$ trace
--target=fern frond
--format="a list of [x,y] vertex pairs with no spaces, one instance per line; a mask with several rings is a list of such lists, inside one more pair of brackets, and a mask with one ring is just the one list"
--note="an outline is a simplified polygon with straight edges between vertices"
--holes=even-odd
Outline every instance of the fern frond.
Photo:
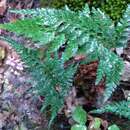
[[124,67],[124,65],[123,60],[116,55],[114,53],[100,45],[100,46],[97,47],[98,51],[95,50],[95,51],[96,55],[94,55],[94,59],[97,54],[98,58],[99,62],[97,71],[97,75],[95,84],[98,85],[100,81],[104,78],[105,78],[106,89],[105,90],[103,95],[103,99],[102,101],[104,102],[108,100],[117,87],[119,83],[121,74]]
[[42,111],[47,107],[50,106],[51,116],[50,124],[54,118],[55,118],[57,114],[64,104],[64,99],[67,95],[70,88],[72,86],[74,74],[75,74],[77,66],[70,66],[66,68],[64,68],[64,61],[58,58],[58,56],[55,56],[55,58],[47,58],[45,59],[43,64],[32,72],[33,73],[33,77],[35,77],[36,82],[37,80],[37,84],[35,87],[38,94],[46,98],[45,99],[43,106]]
[[124,67],[124,63],[122,59],[117,56],[117,55],[101,45],[97,45],[99,44],[94,40],[92,44],[89,44],[85,46],[83,46],[83,53],[81,49],[79,53],[80,54],[84,54],[85,50],[86,52],[87,58],[87,62],[92,62],[90,61],[98,60],[99,62],[97,71],[97,75],[95,84],[98,85],[101,80],[105,78],[106,88],[106,89],[103,95],[103,102],[104,102],[108,99],[109,99],[111,95],[114,91],[118,85],[119,83],[121,74]]
[[29,71],[36,82],[36,84],[34,87],[34,89],[38,95],[45,97],[43,106],[41,110],[43,111],[45,108],[49,106],[50,107],[51,115],[50,125],[52,122],[57,114],[64,104],[64,99],[67,95],[70,88],[72,86],[73,80],[74,75],[77,69],[76,65],[68,66],[66,69],[64,66],[64,60],[61,59],[60,60],[56,54],[54,58],[53,58],[49,56],[43,61],[40,60],[39,56],[39,52],[40,51],[27,48],[26,48],[21,44],[17,43],[11,39],[10,38],[0,37],[0,39],[8,41],[8,42],[17,52],[21,57],[24,62],[29,66],[28,71]]
[[46,44],[54,39],[55,36],[54,32],[50,29],[51,30],[46,30],[41,27],[40,23],[40,19],[36,19],[38,18],[34,19],[30,19],[18,20],[16,22],[12,23],[1,24],[0,27],[2,29],[6,29],[12,32],[15,32],[16,34],[25,36],[26,38],[30,38],[35,42],[42,42],[42,44]]
[[69,37],[70,35],[73,37],[80,38],[80,42],[82,42],[82,39],[83,35],[86,35],[87,37],[88,33],[90,37],[96,37],[97,41],[102,44],[105,46],[103,47],[112,48],[119,46],[124,46],[128,38],[128,34],[125,30],[127,27],[128,29],[128,23],[130,12],[130,7],[128,6],[123,18],[116,28],[111,19],[99,10],[100,9],[97,10],[93,8],[90,15],[90,11],[88,6],[87,4],[83,11],[75,12],[72,11],[68,9],[61,10],[53,9],[48,9],[41,8],[43,9],[22,10],[11,10],[12,13],[16,13],[31,16],[34,20],[34,18],[39,17],[43,22],[42,26],[52,26],[57,28],[55,29],[61,28],[58,31],[62,32],[69,31]]
[[[52,38],[55,32],[56,36],[64,33],[66,40],[67,41],[75,41],[77,45],[78,46],[82,45],[94,38],[97,40],[98,44],[101,44],[109,49],[117,46],[115,45],[119,43],[116,42],[117,38],[117,34],[116,36],[117,31],[115,29],[114,24],[112,21],[112,20],[99,10],[97,10],[93,8],[91,15],[90,12],[88,5],[87,4],[83,11],[75,12],[72,11],[68,9],[57,10],[57,9],[48,9],[41,8],[43,9],[22,10],[15,10],[10,12],[21,14],[28,15],[33,19],[36,19],[35,24],[39,25],[43,30],[42,29],[43,33],[46,29],[46,31],[50,30],[54,33],[52,33]],[[41,36],[39,32],[37,30],[37,33]],[[72,53],[71,56],[75,55],[76,54]],[[40,22],[37,21],[37,19],[40,19]],[[45,35],[43,35],[43,38],[47,36]],[[16,28],[15,23],[13,23],[13,24]],[[56,40],[54,40],[50,43],[52,43]],[[44,40],[40,40],[43,41],[44,44]],[[11,30],[14,32],[16,31]],[[26,24],[25,28],[27,26]],[[25,33],[22,31],[21,31],[21,32]],[[59,46],[58,44],[58,46],[57,49]],[[87,39],[86,37],[87,35]]]
[[[42,23],[41,26],[43,26],[44,30],[46,27],[51,28],[53,27],[57,35],[63,33],[65,34],[66,40],[74,40],[79,41],[76,39],[82,39],[76,44],[84,44],[84,39],[86,40],[85,42],[88,42],[91,38],[95,37],[100,45],[100,43],[102,44],[106,47],[109,48],[113,47],[115,37],[113,37],[115,32],[114,27],[112,20],[99,10],[92,9],[92,14],[94,15],[90,15],[89,6],[88,8],[87,4],[83,11],[78,12],[74,12],[70,10],[66,9],[61,10],[51,9],[44,9],[28,10],[14,11],[15,13],[19,13],[27,15],[31,15],[32,19],[38,18],[41,19]],[[87,39],[86,39],[83,37],[88,36],[89,34],[89,38]],[[83,40],[83,43],[80,42],[82,42]]]
[[0,39],[4,40],[8,42],[9,45],[10,43],[10,47],[11,45],[13,49],[14,48],[17,53],[21,56],[23,62],[25,62],[25,63],[28,67],[27,66],[28,70],[32,71],[31,70],[38,65],[36,64],[39,64],[40,60],[39,51],[37,50],[32,49],[24,47],[24,45],[20,43],[18,43],[10,38],[8,37],[4,37],[0,36]]
[[[47,50],[49,53],[56,52],[63,44],[67,44],[65,50],[62,54],[62,55],[61,59],[65,61],[66,61],[78,54],[82,54],[87,56],[87,61],[99,60],[99,64],[97,72],[97,77],[96,84],[98,84],[105,76],[106,80],[106,89],[105,93],[107,98],[109,98],[111,94],[115,89],[116,87],[115,86],[119,84],[120,77],[123,67],[123,61],[110,50],[112,48],[117,47],[120,43],[123,32],[124,34],[124,29],[123,24],[119,27],[116,28],[113,23],[111,19],[98,9],[99,10],[97,10],[93,8],[91,12],[91,14],[88,5],[86,5],[83,11],[75,12],[68,9],[69,8],[63,9],[48,9],[41,8],[43,9],[21,10],[15,10],[10,12],[27,15],[30,17],[27,19],[12,23],[1,25],[2,27],[3,28],[25,35],[28,37],[35,37],[31,39],[35,41],[39,40],[38,41],[43,45],[47,45]],[[30,33],[28,29],[31,26],[27,24],[24,29],[24,30],[20,27],[24,21],[29,20],[29,18],[34,21],[34,25],[38,28],[30,31],[35,33]],[[35,32],[38,35],[37,39],[36,37]],[[19,31],[16,30],[17,26]],[[123,20],[126,22],[126,19]],[[110,84],[112,84],[111,88]],[[40,31],[38,31],[39,28]],[[123,42],[122,47],[124,43]],[[120,34],[119,36],[117,35]]]
[[122,116],[126,118],[130,119],[130,101],[122,101],[118,102],[117,104],[117,102],[106,105],[99,109],[91,111],[91,113],[100,113],[98,114],[105,113],[113,113],[117,115]]
[[117,35],[116,33],[117,37],[117,41],[120,48],[122,45],[126,46],[128,42],[128,41],[130,38],[129,39],[130,25],[130,5],[128,5],[128,6],[123,16],[123,17],[117,25],[116,28]]

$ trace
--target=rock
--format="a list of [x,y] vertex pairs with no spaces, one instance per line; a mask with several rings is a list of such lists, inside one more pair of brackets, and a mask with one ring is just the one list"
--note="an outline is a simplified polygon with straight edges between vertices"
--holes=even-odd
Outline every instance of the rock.
[[116,51],[119,56],[121,56],[122,53],[123,55],[123,47],[119,47],[121,48],[116,48]]
[[125,60],[125,64],[123,73],[121,79],[123,81],[130,81],[130,62],[126,61]]

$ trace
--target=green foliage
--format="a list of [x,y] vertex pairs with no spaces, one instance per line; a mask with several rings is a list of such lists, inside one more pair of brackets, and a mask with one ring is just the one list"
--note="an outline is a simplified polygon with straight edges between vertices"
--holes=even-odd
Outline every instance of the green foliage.
[[113,124],[114,125],[109,126],[108,129],[109,130],[120,130],[120,129],[117,125]]
[[87,113],[86,112],[81,106],[77,106],[72,114],[72,119],[78,123],[76,124],[71,127],[71,130],[80,130],[78,129],[83,130],[87,130],[87,127],[85,125],[87,121]]
[[99,109],[91,111],[93,112],[91,113],[103,113],[107,112],[110,113],[114,113],[114,114],[122,116],[126,118],[130,119],[130,101],[121,101],[119,102],[117,104],[117,102],[109,104],[108,104],[104,106]]
[[49,56],[43,61],[40,60],[40,54],[38,50],[34,50],[32,49],[26,48],[21,44],[19,44],[9,38],[1,37],[0,38],[1,39],[8,41],[11,46],[16,50],[18,54],[20,54],[22,59],[28,66],[27,68],[28,70],[36,81],[37,81],[37,84],[35,86],[35,90],[38,95],[45,97],[45,99],[43,107],[41,109],[42,112],[46,107],[50,106],[51,109],[50,110],[52,115],[51,117],[50,124],[56,116],[58,112],[62,107],[64,104],[64,99],[67,95],[73,82],[73,78],[77,67],[76,66],[76,65],[69,66],[66,68],[64,68],[64,62],[61,58],[60,60],[56,54],[55,53],[55,57],[53,58]]
[[[15,10],[10,12],[15,13],[27,15],[32,16],[32,20],[36,19],[36,23],[35,21],[34,26],[40,26],[42,31],[39,31],[39,35],[42,36],[45,32],[45,34],[49,32],[49,34],[53,34],[46,38],[49,40],[39,40],[40,44],[45,46],[46,45],[48,52],[53,52],[57,51],[60,47],[61,46],[66,43],[68,45],[67,46],[62,56],[64,60],[64,61],[68,60],[78,54],[88,55],[87,59],[88,63],[90,61],[99,60],[99,64],[97,72],[97,77],[96,84],[98,84],[105,76],[106,78],[106,90],[104,94],[104,101],[105,101],[109,98],[116,87],[119,83],[120,77],[123,67],[123,61],[116,55],[112,52],[110,50],[111,48],[124,46],[127,42],[127,34],[128,33],[124,33],[126,28],[128,27],[128,20],[129,8],[128,9],[125,14],[125,19],[119,25],[115,27],[111,19],[99,10],[95,10],[93,7],[92,14],[91,16],[89,8],[86,4],[86,6],[83,11],[75,12],[72,11],[67,8],[62,10],[50,9],[23,10]],[[21,24],[18,25],[19,21],[18,22],[16,21],[15,23],[2,25],[1,24],[2,28],[8,29],[9,27],[9,30],[15,32],[15,31],[17,27],[15,26],[18,26],[18,30],[20,30],[20,26]],[[26,32],[21,29],[22,34],[29,37]],[[29,25],[27,24],[26,23],[25,27]],[[12,26],[16,27],[15,28],[14,30]],[[123,38],[126,40],[122,40],[122,36]],[[124,34],[125,34],[125,38],[124,38]],[[26,19],[22,20],[25,21]],[[11,25],[11,30],[10,28]]]
[[31,48],[26,48],[21,44],[19,44],[13,40],[8,37],[2,37],[1,35],[0,39],[7,41],[8,41],[8,42],[16,51],[21,57],[24,62],[26,63],[27,67],[28,70],[31,71],[38,65],[36,64],[40,64],[40,54],[38,50],[30,49]]
[[[19,10],[13,10],[10,12],[24,15],[29,17],[19,20],[12,23],[1,24],[0,28],[5,29],[20,35],[30,38],[34,42],[41,45],[41,47],[46,48],[42,55],[46,54],[46,58],[42,62],[39,57],[40,54],[38,50],[27,49],[21,45],[11,42],[13,47],[14,47],[28,65],[34,78],[37,80],[37,84],[35,87],[38,94],[45,97],[45,101],[42,109],[50,106],[52,114],[51,122],[52,121],[64,103],[64,98],[72,85],[72,79],[77,68],[72,65],[64,69],[64,63],[77,55],[81,54],[87,57],[85,60],[87,63],[93,61],[98,60],[99,62],[97,73],[96,85],[103,79],[106,78],[106,88],[103,100],[105,101],[109,98],[116,87],[119,83],[120,77],[123,67],[123,61],[113,52],[110,50],[116,47],[121,47],[126,45],[128,38],[128,32],[129,30],[128,25],[128,21],[130,13],[130,9],[129,6],[123,18],[119,24],[115,27],[111,19],[102,12],[93,8],[91,12],[87,4],[82,11],[76,12],[70,10],[66,7],[65,9],[45,9]],[[53,59],[49,56],[56,53],[64,45],[66,45],[65,49],[62,53],[61,59],[55,54]]]
[[[87,119],[87,114],[85,110],[84,112],[84,110],[81,106],[77,106],[74,110],[72,114],[72,119],[77,123],[73,125],[72,124],[71,130],[88,130],[86,129],[93,130],[101,130],[101,128],[100,128],[103,124],[103,120],[102,120],[99,118],[93,118],[93,120],[88,123],[90,123],[88,129],[86,125]],[[109,125],[108,130],[120,130],[120,128],[115,124],[114,124],[110,126]],[[116,108],[115,112],[117,110]],[[95,112],[94,110],[93,112]]]
[[77,123],[85,125],[85,124],[87,120],[87,114],[85,110],[82,110],[84,109],[80,106],[77,106],[74,111],[72,115],[72,117]]
[[90,3],[91,6],[94,6],[99,8],[111,17],[115,22],[119,21],[126,9],[128,4],[130,3],[130,1],[126,0],[128,1],[124,0],[92,0]]
[[101,7],[102,4],[106,2],[106,0],[90,0],[92,1],[87,0],[90,4],[90,6],[93,6],[97,8]]
[[43,7],[50,6],[48,7],[59,8],[64,7],[66,5],[73,10],[77,11],[75,10],[81,10],[84,6],[86,2],[86,0],[48,0],[50,1],[46,0],[40,0],[41,2],[41,6]]
[[37,19],[30,19],[18,20],[14,23],[16,24],[10,23],[5,24],[4,28],[3,26],[0,27],[6,29],[10,31],[12,31],[20,35],[23,35],[27,37],[32,39],[34,42],[38,42],[38,41],[43,43],[46,44],[52,40],[53,40],[55,36],[53,32],[50,30],[51,31],[47,30],[43,30],[45,29],[41,28],[40,23],[41,25],[40,21],[42,20],[35,18]]
[[100,118],[94,118],[94,119],[93,123],[91,127],[97,130],[98,128],[99,130],[101,126],[101,122],[102,123]]
[[78,11],[76,10],[81,10],[85,5],[87,2],[91,7],[95,6],[93,7],[99,8],[111,17],[115,22],[119,21],[125,11],[127,7],[127,6],[130,2],[129,0],[49,0],[49,3],[48,0],[41,0],[41,6],[44,7],[48,7],[61,8],[65,6],[66,5],[73,10]]
[[109,0],[105,2],[104,1],[104,5],[103,3],[101,9],[102,7],[102,11],[103,10],[108,14],[109,14],[110,17],[115,21],[119,21],[119,20],[122,16],[126,9],[128,4],[128,1],[124,0]]
[[[43,32],[55,32],[59,33],[57,35],[60,33],[64,33],[68,36],[66,36],[67,40],[71,34],[72,38],[70,38],[74,40],[78,37],[81,39],[77,42],[82,42],[78,44],[83,46],[84,42],[88,42],[90,40],[96,37],[99,43],[103,44],[104,46],[108,48],[117,47],[120,41],[120,36],[118,36],[118,35],[123,32],[121,31],[126,28],[124,26],[116,29],[114,26],[114,25],[110,18],[108,17],[103,13],[99,10],[95,10],[94,7],[92,11],[93,15],[90,15],[90,11],[87,5],[82,12],[75,12],[71,11],[67,8],[63,10],[50,9],[46,9],[26,10],[21,10],[12,11],[10,12],[15,13],[27,15],[31,15],[32,17],[32,24],[34,31],[38,31],[37,26],[40,26],[41,28],[38,33],[42,35]],[[23,27],[24,26],[28,29],[31,26],[27,24],[25,25],[24,24],[24,20],[22,21],[23,25],[23,26],[20,25],[22,24],[20,23],[19,25],[19,21],[16,22],[10,25],[11,24],[7,24],[2,28],[7,28],[11,31],[16,31],[17,28],[17,26],[19,31],[23,33],[26,33],[21,30],[21,31],[19,29],[20,26]],[[55,35],[56,37],[56,33],[51,35]],[[129,14],[130,12],[127,11],[129,16]],[[26,22],[27,18],[26,20],[25,18],[25,24]],[[24,35],[27,36],[30,34],[26,35],[26,34]],[[35,18],[35,22],[33,22],[34,20]],[[71,30],[69,33],[69,29]],[[13,27],[14,25],[15,29]],[[29,26],[29,27],[26,27],[27,26]]]
[[58,112],[62,107],[64,104],[64,99],[66,95],[67,97],[68,91],[69,91],[71,86],[72,86],[74,74],[76,70],[76,67],[74,66],[70,66],[66,68],[64,68],[64,64],[63,60],[59,59],[58,56],[55,56],[55,58],[52,58],[48,56],[40,66],[41,67],[37,67],[33,72],[33,76],[37,82],[36,88],[38,95],[46,97],[45,98],[44,104],[41,110],[42,112],[46,107],[50,106],[51,108],[51,114],[52,114],[50,123],[51,125],[51,122],[56,116]]
[[76,124],[77,125],[73,125],[71,128],[71,130],[87,130],[87,127],[84,125],[80,125]]

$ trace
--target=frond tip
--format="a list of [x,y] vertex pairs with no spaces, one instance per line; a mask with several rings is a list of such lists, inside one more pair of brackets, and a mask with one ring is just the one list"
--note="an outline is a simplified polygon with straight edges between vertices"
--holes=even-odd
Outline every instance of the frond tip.
[[119,101],[121,102],[116,102],[106,105],[99,109],[91,111],[91,113],[96,113],[100,114],[105,113],[112,113],[116,115],[122,116],[126,118],[130,119],[130,101]]

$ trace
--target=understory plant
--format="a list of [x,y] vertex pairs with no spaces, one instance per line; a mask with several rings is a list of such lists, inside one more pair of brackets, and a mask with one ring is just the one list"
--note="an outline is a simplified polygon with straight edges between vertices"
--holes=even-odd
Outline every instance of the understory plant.
[[[104,92],[102,96],[102,105],[108,100],[119,85],[120,77],[122,73],[124,64],[122,59],[111,50],[117,47],[124,47],[127,45],[129,28],[129,23],[130,7],[128,7],[122,18],[115,27],[112,20],[106,15],[98,9],[92,8],[91,12],[87,4],[84,9],[80,11],[75,12],[70,10],[67,6],[63,9],[57,9],[43,8],[20,10],[10,10],[10,12],[22,15],[22,18],[18,20],[9,23],[1,24],[0,28],[16,33],[16,34],[27,38],[33,42],[35,46],[34,48],[28,48],[23,45],[18,43],[10,38],[6,37],[0,37],[5,40],[15,49],[27,66],[27,70],[31,73],[32,76],[37,82],[34,87],[37,94],[44,97],[43,107],[40,109],[43,111],[46,109],[51,111],[51,114],[50,125],[54,119],[57,115],[59,111],[61,111],[64,105],[64,100],[73,85],[73,79],[79,64],[85,64],[89,63],[93,61],[98,61],[97,77],[95,84],[97,85],[103,80],[105,80],[105,88]],[[94,111],[94,113],[113,112],[122,116],[130,118],[129,101],[121,101],[123,102],[109,104]],[[85,57],[81,60],[75,61],[76,57]]]
[[71,127],[71,130],[79,130],[77,129],[83,130],[87,130],[87,128],[85,124],[86,124],[87,120],[87,114],[85,110],[82,110],[84,109],[80,106],[77,106],[73,112],[72,116],[73,120],[77,123],[75,124]]
[[99,8],[111,17],[112,20],[116,23],[118,21],[119,21],[126,9],[128,4],[130,3],[130,0],[40,0],[41,2],[41,6],[44,7],[48,7],[61,8],[65,6],[66,5],[68,5],[71,9],[75,11],[78,10],[82,10],[82,9],[85,5],[87,2],[91,8],[92,7],[95,6],[93,7]]
[[[72,119],[76,122],[72,125],[71,130],[101,130],[101,126],[103,125],[103,121],[99,118],[96,118],[92,119],[91,123],[90,121],[88,128],[85,124],[86,124],[87,121],[88,123],[88,115],[84,109],[80,106],[77,106],[72,113]],[[120,128],[115,124],[111,125],[108,127],[108,130],[120,130]],[[105,127],[104,129],[106,129]]]
[[101,9],[102,10],[112,18],[114,22],[115,20],[115,22],[119,21],[125,11],[127,7],[127,6],[130,2],[129,0],[125,1],[127,0],[91,0],[90,3],[90,5],[92,5],[96,7],[100,7]]
[[84,6],[87,1],[85,0],[40,0],[40,3],[42,7],[48,6],[46,7],[60,8],[64,7],[66,5],[70,7],[68,8],[72,8],[71,9],[76,11],[77,10],[81,10]]

